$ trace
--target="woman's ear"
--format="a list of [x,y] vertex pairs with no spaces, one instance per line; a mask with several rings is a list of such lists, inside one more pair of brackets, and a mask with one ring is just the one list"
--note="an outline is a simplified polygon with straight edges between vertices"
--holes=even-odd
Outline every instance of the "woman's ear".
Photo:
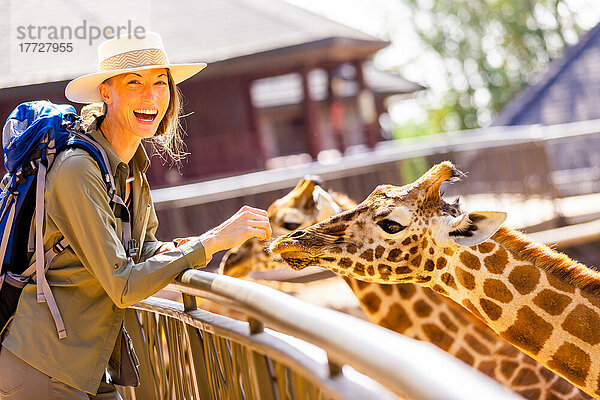
[[105,104],[111,104],[112,100],[112,94],[111,92],[108,84],[104,82],[103,82],[99,84],[98,88],[100,95],[102,99]]
[[470,246],[479,244],[489,239],[499,228],[506,219],[507,215],[505,212],[482,212],[475,212],[465,213],[457,217],[448,234],[449,239],[459,245]]

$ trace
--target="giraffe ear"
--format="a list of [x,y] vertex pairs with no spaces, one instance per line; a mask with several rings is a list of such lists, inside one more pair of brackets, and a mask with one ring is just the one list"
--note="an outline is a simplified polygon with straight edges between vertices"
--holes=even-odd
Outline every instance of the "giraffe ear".
[[470,246],[479,244],[487,240],[498,230],[502,223],[506,220],[507,214],[503,212],[485,212],[475,212],[465,213],[457,217],[453,227],[448,234],[450,239],[459,245]]
[[341,207],[337,204],[330,194],[323,189],[317,185],[313,191],[313,200],[316,206],[318,213],[317,220],[320,221],[330,217],[339,213],[342,211]]

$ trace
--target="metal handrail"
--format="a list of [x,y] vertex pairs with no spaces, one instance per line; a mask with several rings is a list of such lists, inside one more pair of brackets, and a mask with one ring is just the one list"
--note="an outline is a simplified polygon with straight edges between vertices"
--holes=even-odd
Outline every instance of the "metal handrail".
[[190,310],[174,313],[165,309],[160,310],[155,300],[145,300],[133,308],[167,313],[199,328],[210,329],[206,324],[198,323],[194,309],[195,301],[190,295],[220,303],[250,316],[250,331],[257,335],[265,333],[262,328],[264,324],[282,333],[293,336],[317,346],[326,351],[331,371],[341,371],[341,366],[347,365],[372,378],[396,393],[405,395],[412,399],[514,399],[521,398],[486,376],[476,371],[430,344],[408,338],[354,317],[307,303],[281,292],[256,283],[197,270],[188,270],[183,273],[167,288],[184,293],[184,302]]

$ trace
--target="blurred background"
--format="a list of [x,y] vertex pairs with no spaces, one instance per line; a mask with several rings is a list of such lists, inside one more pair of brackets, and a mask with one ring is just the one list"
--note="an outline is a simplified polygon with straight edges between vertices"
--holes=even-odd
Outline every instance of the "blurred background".
[[[530,232],[589,265],[598,265],[600,229],[596,220],[600,217],[600,3],[594,0],[213,0],[102,2],[59,0],[41,3],[28,0],[0,0],[0,118],[4,121],[15,106],[24,101],[44,99],[65,104],[64,87],[71,78],[97,70],[96,48],[108,33],[140,27],[161,34],[172,63],[207,62],[209,67],[180,86],[185,98],[183,123],[189,155],[179,166],[155,156],[148,174],[161,224],[158,236],[163,239],[198,234],[223,221],[244,204],[265,208],[289,191],[304,174],[320,175],[326,186],[361,202],[379,183],[401,185],[415,179],[434,163],[449,159],[468,175],[461,182],[445,188],[447,198],[461,195],[463,208],[508,211],[510,226]],[[34,51],[31,43],[71,44],[71,50]]]

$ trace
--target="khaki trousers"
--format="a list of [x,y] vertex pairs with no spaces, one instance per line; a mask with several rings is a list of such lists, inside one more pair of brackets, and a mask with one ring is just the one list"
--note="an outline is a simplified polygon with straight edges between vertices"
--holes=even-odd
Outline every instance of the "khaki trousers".
[[113,385],[102,382],[99,387],[97,395],[89,395],[82,391],[67,385],[39,371],[23,361],[8,350],[2,346],[0,353],[0,400],[86,400],[90,399],[95,400],[121,400],[120,396]]

